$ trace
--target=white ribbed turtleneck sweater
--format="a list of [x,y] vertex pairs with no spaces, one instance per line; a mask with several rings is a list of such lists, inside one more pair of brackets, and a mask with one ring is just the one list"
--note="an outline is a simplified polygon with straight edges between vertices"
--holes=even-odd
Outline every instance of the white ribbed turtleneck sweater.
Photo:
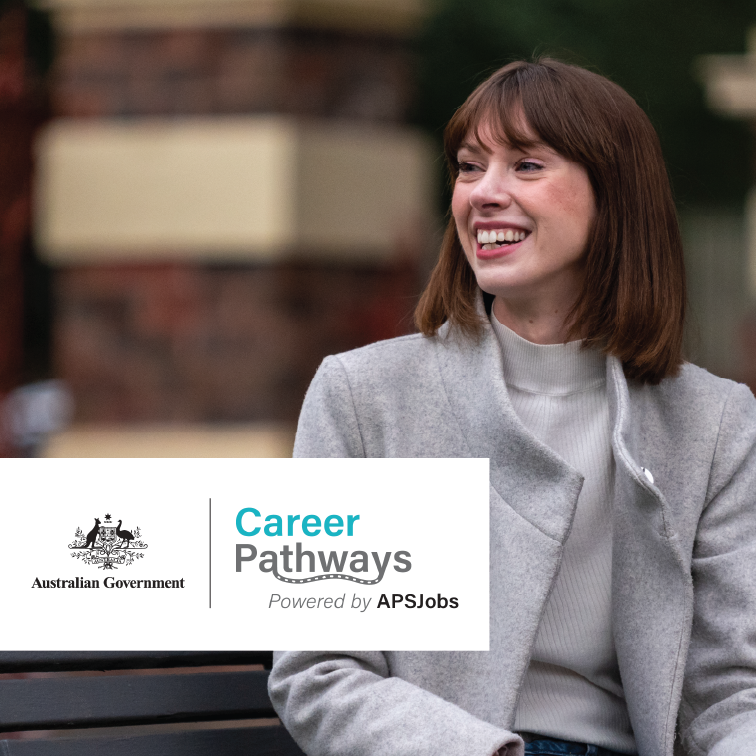
[[502,349],[504,375],[512,405],[525,427],[585,477],[555,585],[546,605],[518,703],[513,730],[597,745],[628,754],[637,753],[620,680],[611,622],[612,499],[614,471],[606,380],[606,357],[595,351],[581,349],[581,341],[554,345],[539,345],[529,342],[498,322],[492,313],[491,321]]

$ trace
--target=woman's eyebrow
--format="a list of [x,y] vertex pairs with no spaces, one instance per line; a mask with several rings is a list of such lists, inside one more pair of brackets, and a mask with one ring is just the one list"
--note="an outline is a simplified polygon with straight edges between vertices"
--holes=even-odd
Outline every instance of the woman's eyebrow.
[[[525,154],[528,152],[541,150],[553,153],[555,151],[545,143],[539,140],[518,145],[509,145],[511,150]],[[464,141],[459,146],[457,152],[461,152],[465,150],[469,152],[476,153],[484,152],[491,155],[491,150],[487,148],[484,144],[477,141]]]
[[488,149],[482,144],[476,141],[472,142],[466,141],[461,143],[458,149],[458,153],[464,150],[466,150],[470,152],[477,153],[483,152],[490,153],[490,150]]

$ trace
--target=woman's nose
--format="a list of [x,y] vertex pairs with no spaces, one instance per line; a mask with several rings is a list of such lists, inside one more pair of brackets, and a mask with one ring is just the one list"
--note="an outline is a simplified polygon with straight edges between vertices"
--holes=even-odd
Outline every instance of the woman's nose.
[[470,202],[472,206],[479,210],[487,208],[506,207],[511,204],[512,200],[507,178],[501,171],[492,166],[487,169],[470,193]]

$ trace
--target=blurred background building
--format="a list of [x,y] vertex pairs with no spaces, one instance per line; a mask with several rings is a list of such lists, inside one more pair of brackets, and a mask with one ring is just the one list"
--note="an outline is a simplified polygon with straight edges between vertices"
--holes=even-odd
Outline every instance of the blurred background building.
[[395,0],[47,0],[56,40],[55,62],[49,81],[54,117],[37,138],[35,242],[41,257],[54,268],[53,367],[72,392],[77,427],[56,439],[48,454],[99,454],[110,444],[114,454],[186,453],[190,440],[198,454],[288,454],[291,434],[306,389],[322,356],[407,332],[418,287],[422,250],[427,246],[432,210],[432,155],[427,138],[405,123],[415,90],[408,40],[421,20],[418,3]]
[[748,30],[756,21],[756,8],[743,0],[703,0],[693,8],[681,0],[620,0],[600,5],[577,0],[147,0],[8,0],[0,6],[0,304],[4,326],[0,343],[0,392],[7,395],[3,454],[36,453],[65,456],[274,456],[290,454],[294,423],[307,385],[323,356],[410,331],[412,311],[432,261],[448,196],[439,155],[442,126],[478,82],[510,59],[546,53],[596,69],[624,86],[648,112],[661,136],[677,198],[686,246],[691,302],[688,354],[713,372],[756,385],[756,231],[756,200],[748,200],[755,167],[751,125],[756,115],[756,55],[748,45]]

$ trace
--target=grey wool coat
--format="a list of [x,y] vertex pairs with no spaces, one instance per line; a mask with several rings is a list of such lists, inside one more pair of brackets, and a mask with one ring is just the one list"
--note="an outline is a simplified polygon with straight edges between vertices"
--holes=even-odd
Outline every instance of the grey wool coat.
[[[276,653],[269,693],[284,724],[309,756],[489,756],[506,744],[509,756],[522,756],[522,741],[509,731],[543,609],[557,574],[583,478],[524,428],[512,408],[503,379],[499,343],[488,325],[477,342],[441,331],[434,338],[414,335],[379,343],[325,360],[313,381],[302,410],[294,452],[299,457],[490,457],[490,652]],[[621,678],[640,756],[671,756],[681,741],[689,756],[754,756],[756,745],[756,402],[748,389],[686,364],[679,375],[653,387],[628,381],[617,358],[607,358],[607,387],[613,424],[612,445],[616,468],[613,507],[613,626]],[[641,468],[652,471],[652,484]]]

